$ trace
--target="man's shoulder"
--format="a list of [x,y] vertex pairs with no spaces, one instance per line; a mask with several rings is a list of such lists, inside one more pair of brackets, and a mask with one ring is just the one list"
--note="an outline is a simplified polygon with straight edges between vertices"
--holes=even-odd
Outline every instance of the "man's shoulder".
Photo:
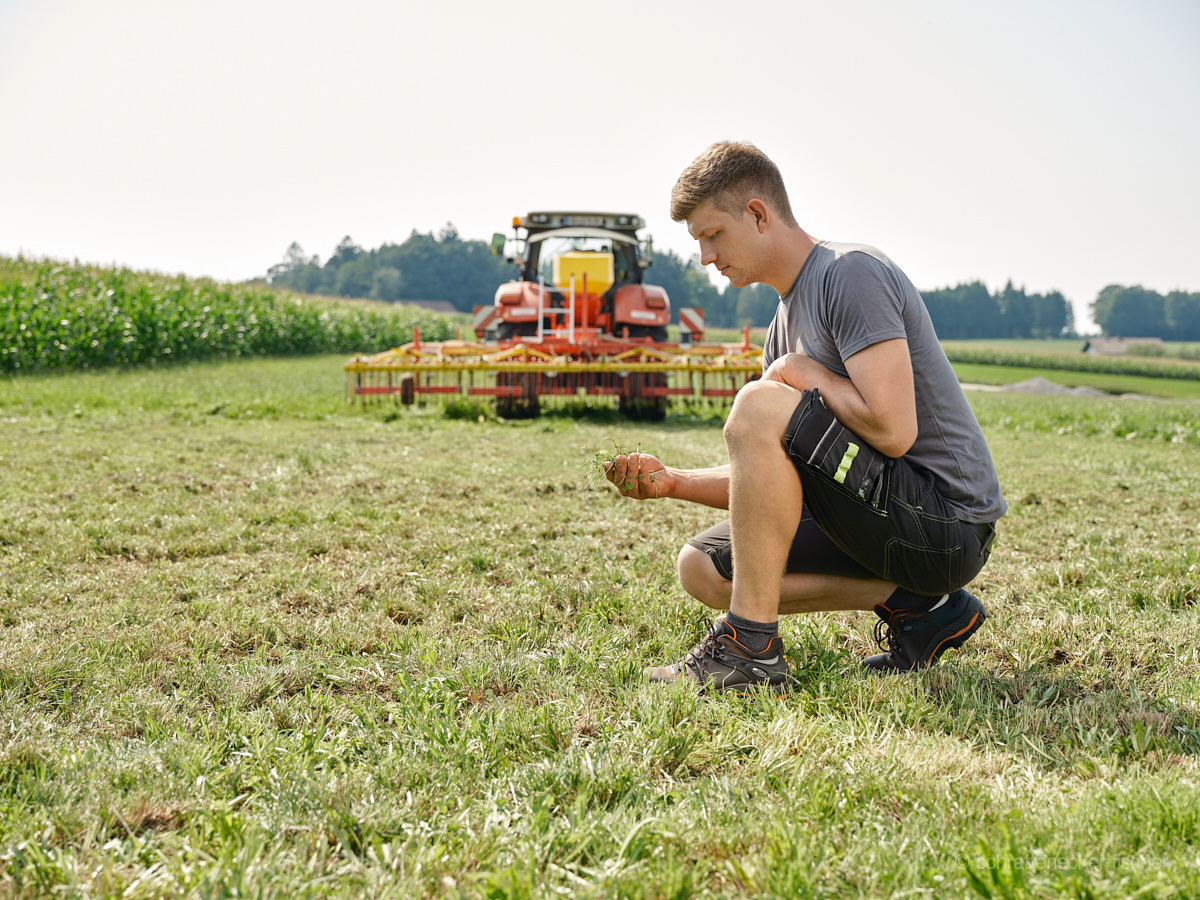
[[895,268],[895,263],[885,253],[874,246],[860,243],[824,241],[820,243],[830,251],[828,267],[842,272],[862,269]]
[[900,299],[916,292],[908,279],[888,255],[868,244],[823,242],[827,248],[828,254],[822,277],[822,288],[827,302],[846,300],[862,301],[874,297]]

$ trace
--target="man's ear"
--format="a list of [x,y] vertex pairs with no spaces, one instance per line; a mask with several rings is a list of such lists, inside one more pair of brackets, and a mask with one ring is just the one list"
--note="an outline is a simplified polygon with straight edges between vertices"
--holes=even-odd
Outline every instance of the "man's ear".
[[770,221],[771,217],[769,208],[760,199],[752,199],[747,202],[746,206],[747,212],[753,216],[756,224],[757,230],[761,233],[765,230],[767,225]]

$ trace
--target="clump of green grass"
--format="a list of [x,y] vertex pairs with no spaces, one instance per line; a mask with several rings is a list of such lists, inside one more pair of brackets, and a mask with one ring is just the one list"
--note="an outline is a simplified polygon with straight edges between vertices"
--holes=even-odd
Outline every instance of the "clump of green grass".
[[496,419],[495,404],[464,397],[457,397],[446,402],[442,408],[442,415],[447,419],[472,420],[480,423]]
[[[627,457],[632,453],[641,453],[640,443],[631,451],[622,446],[616,439],[609,436],[607,440],[611,446],[600,446],[591,451],[589,460],[585,464],[589,471],[593,483],[602,480],[606,479],[616,459],[623,456]],[[653,484],[657,481],[655,472],[649,472],[647,476],[649,482]],[[624,490],[631,490],[635,483],[631,480],[624,484]],[[640,473],[637,478],[641,479]]]

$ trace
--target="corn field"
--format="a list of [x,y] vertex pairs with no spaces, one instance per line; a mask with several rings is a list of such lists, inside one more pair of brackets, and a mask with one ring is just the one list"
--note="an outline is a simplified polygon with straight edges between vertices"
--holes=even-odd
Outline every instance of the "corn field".
[[353,306],[316,302],[261,286],[225,284],[208,280],[48,260],[0,257],[0,373],[70,370],[250,356],[298,355],[327,352],[372,352],[409,342],[415,325],[425,338],[436,340],[454,336],[454,319],[410,306],[381,311]]

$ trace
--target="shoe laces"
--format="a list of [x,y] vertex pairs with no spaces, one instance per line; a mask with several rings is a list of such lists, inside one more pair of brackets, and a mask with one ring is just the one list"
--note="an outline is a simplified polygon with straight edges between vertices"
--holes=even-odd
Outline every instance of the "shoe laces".
[[889,652],[895,656],[902,657],[903,653],[898,634],[889,621],[880,619],[874,626],[874,637],[878,647]]
[[683,661],[684,666],[695,668],[701,667],[706,660],[715,660],[719,649],[718,640],[720,636],[716,630],[716,623],[711,619],[706,622],[707,628],[706,633],[702,640],[691,649],[685,657]]

